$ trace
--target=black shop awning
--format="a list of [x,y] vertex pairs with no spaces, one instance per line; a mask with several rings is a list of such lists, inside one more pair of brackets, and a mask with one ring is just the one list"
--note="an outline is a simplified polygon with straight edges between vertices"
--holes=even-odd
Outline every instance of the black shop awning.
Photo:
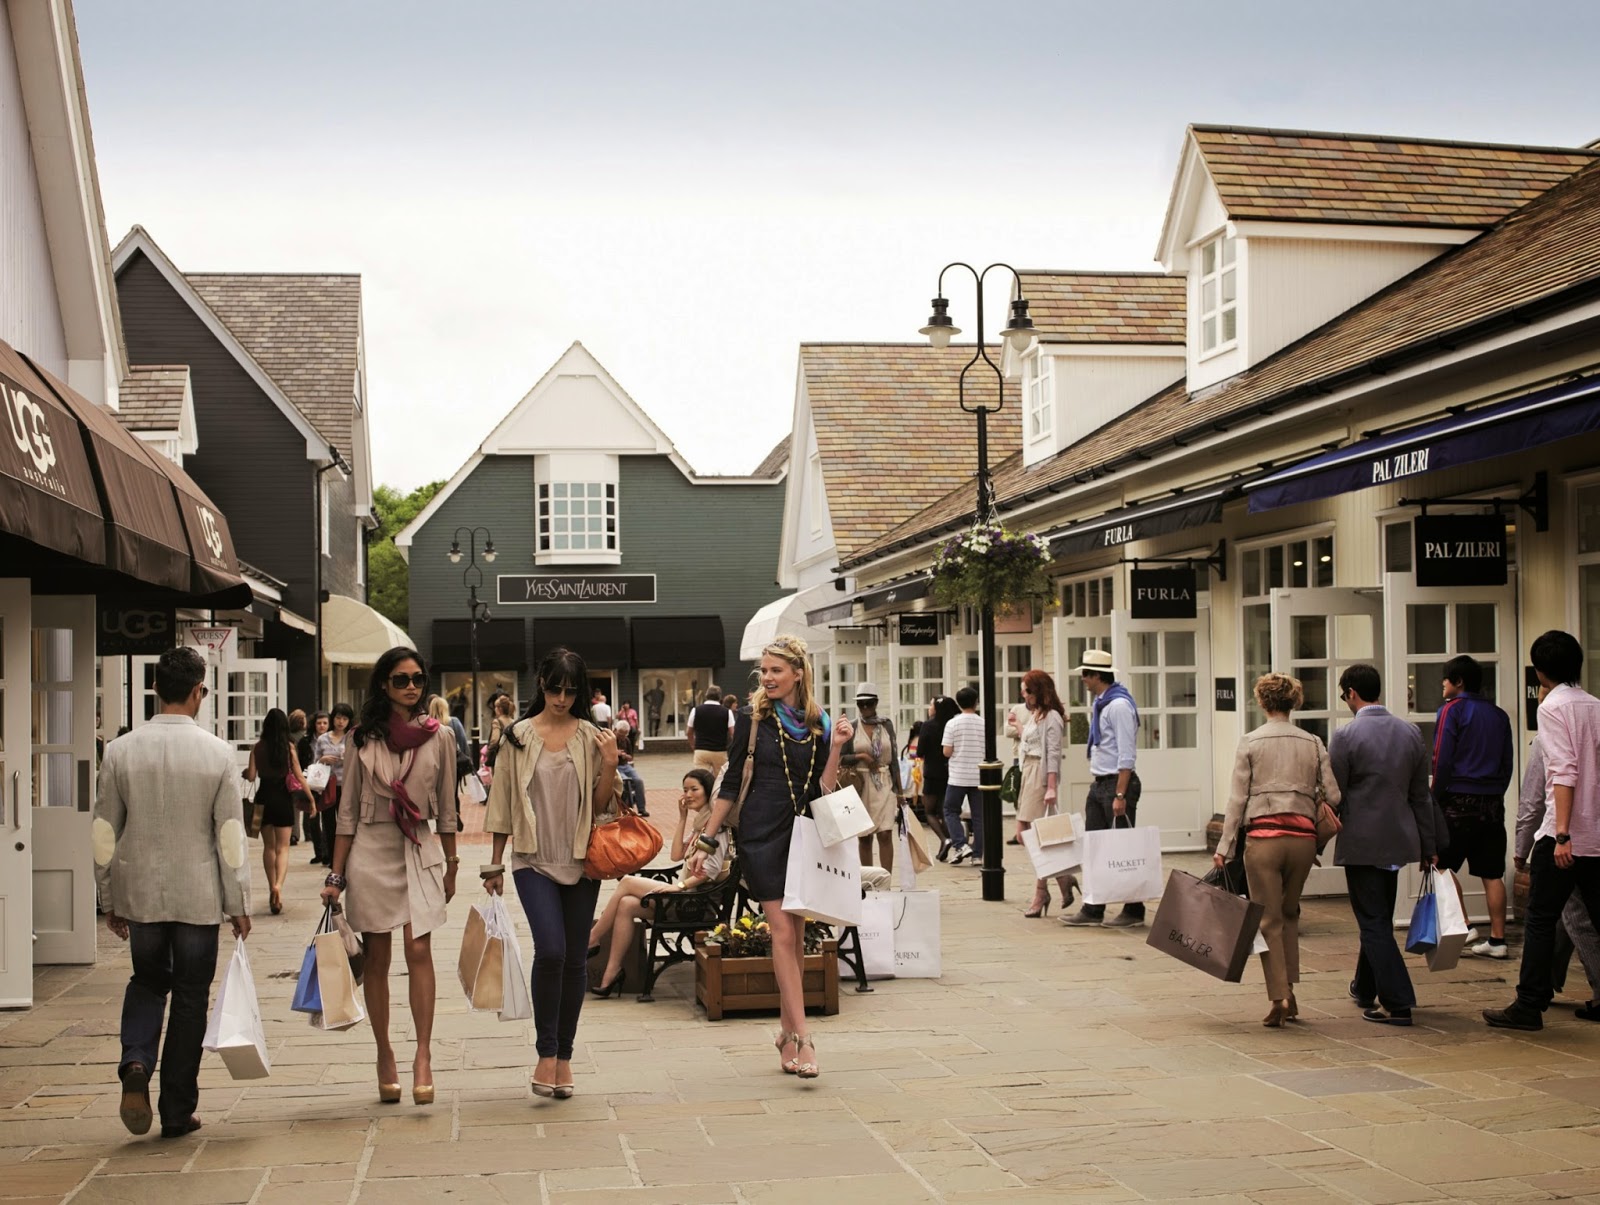
[[1057,559],[1090,553],[1103,549],[1118,548],[1137,541],[1175,533],[1220,521],[1224,497],[1234,486],[1226,486],[1169,499],[1132,506],[1072,525],[1049,536],[1051,558]]
[[563,647],[577,653],[588,668],[619,670],[629,665],[629,638],[627,621],[621,617],[541,617],[534,620],[533,633],[535,661],[541,660],[552,648]]
[[665,669],[678,668],[722,667],[727,660],[726,642],[721,618],[717,616],[652,617],[632,620],[632,640],[633,658],[635,666]]
[[1329,497],[1448,468],[1503,456],[1600,430],[1600,377],[1591,376],[1441,419],[1405,431],[1361,440],[1265,476],[1247,488],[1251,513]]
[[925,597],[932,591],[932,574],[924,574],[895,583],[861,592],[857,600],[868,614],[876,609],[898,605]]
[[[525,620],[521,618],[481,620],[477,630],[478,668],[482,670],[524,672],[528,667]],[[434,619],[432,633],[432,670],[471,672],[471,621],[467,619]]]

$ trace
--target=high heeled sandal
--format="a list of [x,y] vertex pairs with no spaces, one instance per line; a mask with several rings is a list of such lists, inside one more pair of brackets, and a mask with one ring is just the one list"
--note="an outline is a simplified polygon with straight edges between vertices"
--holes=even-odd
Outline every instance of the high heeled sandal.
[[1272,1008],[1262,1022],[1264,1027],[1278,1028],[1282,1026],[1288,1014],[1288,1002],[1273,1001]]
[[280,891],[276,888],[270,888],[269,908],[272,915],[277,915],[282,913],[282,904]]
[[1035,919],[1047,916],[1052,902],[1047,887],[1042,884],[1036,890],[1034,898],[1028,910],[1023,911],[1024,918]]
[[1061,908],[1064,913],[1070,907],[1076,898],[1076,886],[1075,879],[1069,874],[1064,874],[1056,877],[1056,881],[1062,895]]
[[780,1054],[780,1063],[784,1074],[797,1074],[799,1065],[798,1058],[798,1046],[796,1059],[784,1059],[782,1055],[783,1049],[788,1045],[797,1043],[797,1035],[781,1030],[775,1035],[774,1045]]
[[797,1033],[793,1035],[797,1050],[797,1064],[795,1072],[796,1076],[801,1079],[816,1079],[820,1074],[820,1070],[814,1059],[809,1061],[798,1061],[800,1050],[808,1047],[812,1049],[814,1056],[816,1048],[814,1041],[809,1035],[803,1036]]

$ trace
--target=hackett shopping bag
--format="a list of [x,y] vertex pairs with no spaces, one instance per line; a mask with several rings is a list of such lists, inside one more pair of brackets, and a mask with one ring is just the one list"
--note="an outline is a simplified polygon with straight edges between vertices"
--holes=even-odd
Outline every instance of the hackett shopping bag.
[[1169,877],[1147,937],[1147,945],[1227,982],[1239,982],[1258,935],[1265,908],[1222,888],[1210,886],[1194,876],[1175,869]]
[[908,892],[895,892],[888,896],[894,911],[894,955],[895,975],[899,978],[939,978],[942,974],[940,893],[932,889]]
[[1436,875],[1436,888],[1435,893],[1438,931],[1435,947],[1425,955],[1430,971],[1442,971],[1452,969],[1457,965],[1466,943],[1469,925],[1460,899],[1455,875],[1447,870],[1437,870]]
[[1081,841],[1083,856],[1080,878],[1084,901],[1096,905],[1125,902],[1141,902],[1161,895],[1164,888],[1159,827],[1149,826],[1104,829],[1084,832]]
[[[871,892],[862,901],[862,922],[856,926],[866,977],[870,979],[884,979],[895,977],[894,934],[894,895],[887,892]],[[840,959],[840,976],[854,976],[854,970]]]
[[244,939],[236,939],[235,948],[218,990],[203,1041],[203,1048],[219,1053],[234,1080],[260,1079],[270,1074],[270,1063],[259,1005]]
[[474,906],[469,912],[461,951],[458,961],[458,975],[470,1008],[474,1011],[499,1011],[504,1005],[504,941],[492,932],[487,921],[493,905],[486,902]]
[[819,835],[817,823],[811,817],[797,816],[794,821],[787,866],[783,911],[840,926],[860,925],[862,917],[861,869],[858,842],[849,839],[827,847]]
[[830,847],[874,831],[875,825],[854,786],[847,786],[812,801],[811,812],[823,845]]

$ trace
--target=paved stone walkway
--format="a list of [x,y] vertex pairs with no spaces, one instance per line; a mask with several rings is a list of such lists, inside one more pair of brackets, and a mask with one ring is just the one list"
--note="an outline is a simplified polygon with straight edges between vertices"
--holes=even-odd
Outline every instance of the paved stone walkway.
[[[430,1108],[376,1104],[370,1033],[317,1033],[287,1007],[321,876],[298,846],[283,917],[260,916],[250,943],[275,1063],[270,1080],[237,1084],[207,1055],[198,1135],[174,1141],[130,1138],[118,1123],[114,1071],[126,949],[103,933],[98,967],[42,970],[33,1011],[0,1015],[0,1201],[120,1202],[405,1203],[451,1200],[577,1203],[1118,1201],[1345,1202],[1600,1200],[1600,1027],[1573,1019],[1570,1000],[1557,1004],[1542,1035],[1489,1033],[1476,1011],[1507,1000],[1516,964],[1466,959],[1457,971],[1432,976],[1413,959],[1422,1005],[1410,1031],[1365,1024],[1346,996],[1355,928],[1342,901],[1313,902],[1305,918],[1303,1024],[1275,1032],[1258,1024],[1267,1007],[1258,970],[1227,986],[1149,950],[1141,932],[1081,931],[1019,917],[1020,902],[983,904],[975,871],[936,866],[922,881],[944,892],[944,979],[880,982],[869,996],[843,990],[841,1014],[813,1020],[823,1077],[806,1085],[779,1073],[769,1017],[707,1022],[692,1004],[692,968],[669,971],[650,1006],[628,997],[587,1002],[575,1066],[579,1095],[565,1103],[530,1098],[531,1026],[466,1012],[453,973],[465,900],[436,944],[441,998],[434,1054],[439,1101]],[[680,759],[645,759],[645,774],[665,818]],[[409,1061],[409,1020],[401,1007],[395,1021],[403,1073]],[[1011,895],[1025,895],[1013,846]],[[469,851],[462,887],[475,888]]]

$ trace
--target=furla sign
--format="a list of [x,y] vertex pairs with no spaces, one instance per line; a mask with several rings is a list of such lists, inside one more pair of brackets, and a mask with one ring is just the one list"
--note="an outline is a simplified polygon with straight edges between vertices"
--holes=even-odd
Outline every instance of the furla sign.
[[1501,586],[1507,583],[1506,519],[1499,514],[1420,515],[1414,520],[1416,585],[1422,587]]
[[1130,614],[1133,619],[1180,619],[1197,617],[1197,575],[1190,566],[1173,568],[1149,569],[1133,569],[1130,574],[1131,595]]

